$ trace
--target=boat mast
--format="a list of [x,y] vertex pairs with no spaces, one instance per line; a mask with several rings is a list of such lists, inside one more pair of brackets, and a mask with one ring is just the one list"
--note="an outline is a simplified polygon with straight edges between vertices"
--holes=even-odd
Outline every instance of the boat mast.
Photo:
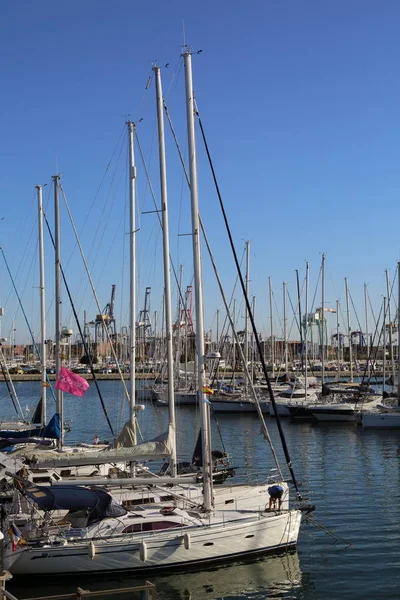
[[309,264],[306,260],[306,273],[305,296],[305,317],[304,340],[304,350],[305,366],[304,370],[305,382],[305,397],[307,400],[308,375],[308,304],[309,282]]
[[47,420],[46,410],[47,390],[47,350],[45,342],[46,337],[45,288],[44,259],[43,225],[42,186],[37,184],[38,212],[39,253],[40,282],[39,284],[40,304],[41,326],[41,382],[41,423],[42,427],[45,427]]
[[387,294],[388,302],[387,306],[388,310],[389,328],[389,343],[390,349],[391,371],[391,375],[394,381],[395,368],[394,359],[393,338],[392,333],[392,329],[391,306],[391,299],[392,295],[391,293],[389,275],[387,270],[385,270],[386,278]]
[[287,329],[287,320],[286,307],[287,293],[286,286],[287,286],[286,282],[283,282],[283,324],[284,346],[284,357],[285,371],[285,375],[288,376],[288,350]]
[[[220,309],[216,309],[216,347],[215,352],[219,352],[220,348],[219,339],[219,323]],[[216,360],[216,379],[218,383],[219,381],[219,368],[220,360],[218,357]]]
[[[397,265],[398,290],[398,299],[397,322],[397,358],[398,362],[397,369],[397,402],[400,407],[400,262],[398,262]],[[393,378],[394,380],[394,373]]]
[[185,389],[187,389],[188,383],[188,309],[189,295],[186,289],[185,295],[184,310],[184,332],[185,336],[184,345],[185,353],[184,351],[185,369]]
[[[167,350],[168,390],[169,424],[174,442],[172,453],[170,458],[171,470],[171,476],[176,477],[176,449],[175,438],[176,432],[175,409],[174,374],[173,343],[172,311],[171,304],[170,261],[168,214],[168,202],[166,176],[166,165],[164,123],[163,108],[163,100],[160,67],[154,66],[153,69],[155,73],[158,129],[159,149],[160,183],[162,210],[163,246],[164,280],[166,332]],[[180,310],[178,316],[178,335],[180,335]]]
[[[244,371],[247,372],[248,367],[249,333],[248,329],[248,324],[249,316],[247,306],[245,306],[245,329],[244,352],[245,367]],[[248,239],[245,244],[246,248],[246,266],[245,285],[246,295],[249,299],[249,268],[250,270],[249,257],[250,242]],[[246,376],[245,381],[245,396],[248,397],[248,382]]]
[[[60,223],[59,196],[58,192],[59,188],[59,175],[52,176],[54,187],[54,207],[55,229],[55,362],[57,377],[60,371],[61,366],[61,274],[60,251]],[[63,392],[57,388],[56,402],[60,423],[60,437],[57,443],[59,449],[63,448],[64,427]]]
[[324,384],[325,378],[325,314],[324,316],[325,308],[325,255],[323,252],[322,257],[322,266],[321,295],[322,293],[321,302],[321,310],[322,332],[322,349],[321,362],[322,380],[322,384]]
[[383,300],[383,386],[382,391],[383,395],[385,393],[386,371],[386,297],[384,297]]
[[349,341],[349,350],[350,372],[350,379],[352,383],[353,381],[353,370],[352,347],[352,334],[350,324],[349,301],[349,294],[347,276],[345,279],[346,301],[347,324],[348,337]]
[[269,287],[269,292],[270,314],[270,332],[271,352],[271,356],[272,380],[274,377],[274,373],[275,355],[274,351],[273,330],[273,317],[272,294],[272,281],[271,277],[268,277]]
[[157,328],[158,322],[157,324],[158,315],[157,310],[155,310],[153,319],[154,325],[153,333],[154,337],[154,351],[153,355],[154,367],[156,371],[157,359],[158,355],[157,350],[157,335],[158,333]]
[[236,318],[236,299],[233,299],[232,323],[232,362],[233,372],[235,375],[236,369],[236,340],[235,336]]
[[[304,367],[304,359],[303,336],[302,318],[301,303],[300,286],[299,277],[299,273],[297,269],[295,271],[296,275],[297,291],[297,296],[298,300],[297,304],[298,308],[299,319],[298,324],[299,322],[300,344],[301,352],[300,356],[301,366],[301,373],[303,373]],[[308,317],[307,312],[306,314],[306,320]]]
[[337,354],[338,364],[337,379],[338,383],[340,381],[341,363],[341,356],[340,351],[341,353],[340,335],[339,316],[340,304],[338,299],[336,302],[336,311],[337,315],[336,319],[337,339]]
[[204,331],[203,308],[203,298],[201,270],[200,226],[199,221],[198,192],[195,134],[194,113],[195,109],[192,76],[191,53],[189,49],[185,49],[183,54],[184,60],[185,76],[188,142],[190,183],[192,234],[194,269],[194,281],[196,308],[196,333],[198,390],[202,428],[203,476],[203,483],[204,505],[205,510],[211,510],[213,504],[212,487],[212,469],[209,425],[210,421],[209,402],[203,391],[204,379]]
[[[254,368],[255,346],[255,336],[253,331],[252,334],[251,341],[252,339],[251,348],[251,383],[254,384]],[[252,311],[253,317],[255,320],[256,310],[256,296],[252,296]]]
[[[175,343],[175,360],[174,365],[176,374],[176,378],[178,382],[178,389],[180,386],[180,375],[181,353],[181,324],[182,294],[181,296],[183,273],[183,266],[181,263],[179,273],[178,291],[177,312],[177,333]],[[185,381],[187,378],[187,374],[185,371]],[[168,325],[166,322],[167,332],[168,332]],[[172,313],[172,303],[171,305],[171,315]],[[186,380],[185,385],[186,387]]]
[[367,294],[367,285],[368,284],[364,283],[364,298],[365,312],[366,342],[367,365],[367,371],[368,381],[370,378],[370,358],[369,353],[370,349],[369,342],[369,330],[368,315]]
[[135,190],[136,168],[134,162],[134,136],[135,126],[133,122],[127,121],[128,133],[129,155],[129,181],[130,203],[130,236],[129,234],[130,244],[130,392],[129,421],[132,429],[133,443],[136,444],[136,422],[135,405],[136,401],[135,394],[136,341],[136,299],[135,288],[136,266],[135,234],[136,230],[135,207]]

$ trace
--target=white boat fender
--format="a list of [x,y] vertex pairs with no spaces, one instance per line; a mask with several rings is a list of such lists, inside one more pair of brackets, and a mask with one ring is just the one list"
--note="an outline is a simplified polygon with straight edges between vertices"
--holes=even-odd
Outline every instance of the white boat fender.
[[191,546],[191,541],[190,534],[186,533],[183,537],[184,546],[186,550],[189,550]]
[[90,542],[88,546],[88,553],[91,560],[92,560],[95,558],[96,552],[96,548],[94,543],[92,542]]
[[146,541],[145,543],[144,541],[140,543],[139,548],[139,553],[140,559],[143,563],[144,562],[147,560],[147,548]]

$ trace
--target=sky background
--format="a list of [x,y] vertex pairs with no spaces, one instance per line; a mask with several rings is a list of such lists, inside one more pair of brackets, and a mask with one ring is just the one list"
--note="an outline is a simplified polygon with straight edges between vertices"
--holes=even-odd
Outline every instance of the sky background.
[[[345,276],[351,293],[351,322],[354,330],[365,324],[363,287],[366,282],[371,305],[377,315],[386,291],[385,268],[393,282],[400,253],[399,222],[400,157],[399,114],[400,5],[397,1],[341,0],[331,4],[320,0],[228,2],[132,2],[25,0],[1,3],[0,36],[1,91],[0,230],[0,304],[6,311],[1,323],[2,335],[24,343],[30,338],[5,263],[5,258],[36,336],[39,332],[37,213],[35,185],[43,183],[46,214],[53,229],[51,176],[61,172],[63,186],[95,284],[101,308],[109,302],[112,284],[116,284],[117,329],[128,323],[128,207],[126,118],[136,121],[144,163],[136,146],[137,196],[138,310],[143,308],[145,288],[151,286],[151,315],[161,312],[162,282],[162,238],[155,214],[142,214],[154,208],[144,164],[159,206],[159,182],[154,80],[147,86],[153,63],[170,66],[162,70],[164,94],[183,154],[187,156],[184,74],[180,55],[183,41],[202,53],[193,55],[194,90],[240,261],[246,240],[250,240],[250,295],[256,297],[256,322],[264,336],[269,334],[268,280],[271,276],[274,295],[274,327],[278,336],[282,321],[282,282],[286,280],[292,303],[296,303],[296,268],[303,283],[306,260],[310,265],[310,304],[315,293],[314,309],[321,304],[319,275],[322,253],[326,254],[326,304],[334,308],[341,301],[340,329],[345,329]],[[189,196],[171,134],[166,126],[171,253],[177,272],[181,264],[183,288],[192,283],[191,237]],[[238,329],[243,328],[243,305],[239,291],[234,291],[235,271],[202,143],[198,133],[200,210],[227,295],[237,298]],[[79,314],[92,320],[98,312],[89,289],[66,210],[62,205],[62,261]],[[206,328],[216,332],[216,310],[224,308],[204,252]],[[49,337],[54,334],[54,257],[46,234],[46,281]],[[64,291],[62,323],[76,330]],[[336,316],[329,315],[330,328],[336,328]],[[291,339],[299,338],[293,325]]]

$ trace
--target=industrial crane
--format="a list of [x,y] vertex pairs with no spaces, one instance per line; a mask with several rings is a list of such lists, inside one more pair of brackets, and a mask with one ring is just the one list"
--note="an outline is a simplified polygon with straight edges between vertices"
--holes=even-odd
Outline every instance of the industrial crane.
[[106,305],[101,314],[96,315],[95,323],[95,342],[102,342],[106,341],[107,337],[103,325],[109,330],[111,336],[115,338],[116,332],[116,328],[114,312],[115,294],[116,284],[112,284],[111,297],[110,302]]

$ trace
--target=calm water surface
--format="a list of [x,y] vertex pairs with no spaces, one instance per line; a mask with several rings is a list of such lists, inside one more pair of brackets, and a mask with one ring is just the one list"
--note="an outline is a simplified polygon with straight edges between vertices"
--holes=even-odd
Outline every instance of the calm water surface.
[[[302,493],[317,507],[312,523],[303,523],[296,552],[205,570],[201,572],[148,577],[157,586],[158,598],[162,600],[234,600],[274,598],[311,600],[362,599],[400,599],[400,431],[367,431],[352,425],[292,423],[288,421],[283,424],[298,481],[302,482]],[[236,481],[263,481],[273,467],[269,451],[260,433],[260,427],[256,415],[218,415],[218,425],[213,422],[213,448],[222,448],[222,440],[237,471]],[[102,439],[111,439],[112,435],[106,425],[95,390],[92,386],[81,400],[67,395],[65,401],[65,417],[72,427],[66,441],[91,441],[96,433]],[[32,584],[23,580],[13,582],[8,588],[20,598],[74,591],[78,585],[89,589],[116,588],[142,583],[143,579],[125,575],[115,575],[106,579],[78,577],[56,582]],[[191,407],[181,407],[177,413],[179,459],[189,459],[193,450],[199,418],[197,411]],[[101,381],[100,385],[113,427],[117,430],[126,419],[128,406],[122,400],[120,382]],[[143,438],[153,437],[166,429],[167,410],[147,402],[145,411],[139,417]],[[40,382],[15,384],[22,407],[34,407],[40,392]],[[0,417],[13,416],[4,384],[0,384]],[[270,418],[267,423],[278,454],[282,455],[274,421]],[[54,401],[48,400],[49,418],[54,412]]]

